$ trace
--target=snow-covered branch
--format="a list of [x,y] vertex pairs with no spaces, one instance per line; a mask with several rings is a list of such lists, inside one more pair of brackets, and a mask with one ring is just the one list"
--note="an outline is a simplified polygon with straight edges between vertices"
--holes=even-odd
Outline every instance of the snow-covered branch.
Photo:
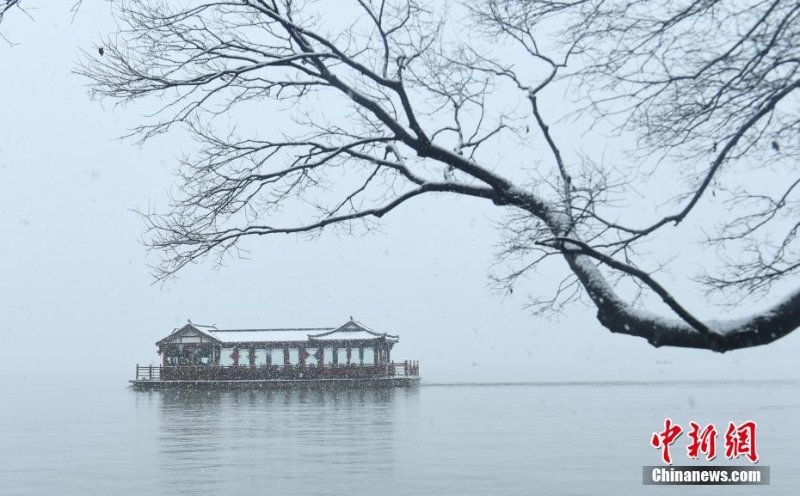
[[[800,86],[796,1],[774,0],[741,12],[726,1],[672,3],[659,7],[647,0],[544,2],[509,0],[468,3],[469,20],[442,7],[412,0],[354,0],[336,6],[348,10],[341,24],[326,15],[329,3],[301,5],[289,0],[232,2],[193,0],[184,5],[156,0],[123,0],[113,4],[121,28],[83,56],[77,71],[90,80],[92,97],[154,105],[150,118],[132,133],[144,141],[180,126],[193,136],[199,147],[180,161],[180,188],[166,212],[146,212],[149,245],[162,256],[155,275],[165,279],[196,260],[238,252],[245,238],[291,233],[317,234],[326,229],[365,230],[413,198],[445,193],[490,201],[512,218],[500,257],[509,272],[494,280],[509,291],[546,259],[561,258],[568,271],[549,307],[575,299],[581,287],[598,309],[598,320],[611,331],[643,337],[656,346],[681,346],[723,351],[768,343],[800,327],[800,293],[795,292],[758,316],[726,323],[705,321],[656,279],[649,261],[638,252],[641,244],[696,213],[706,196],[728,192],[757,206],[738,204],[722,233],[709,241],[721,243],[756,237],[797,206],[795,186],[776,193],[724,187],[728,170],[767,150],[788,164],[800,154],[795,138],[800,121],[794,112]],[[677,211],[638,229],[614,213],[615,198],[635,191],[634,178],[582,154],[556,106],[542,104],[563,83],[577,84],[583,94],[584,110],[602,118],[623,115],[626,130],[640,133],[642,154],[660,152],[660,160],[689,167],[690,185],[673,198],[682,202]],[[708,287],[761,287],[797,274],[796,217],[780,244],[740,278],[707,279]],[[664,302],[670,317],[645,311],[619,296],[615,283],[621,277]],[[512,140],[524,148],[522,163],[507,160],[498,148]],[[715,36],[707,54],[698,54],[683,38],[705,40],[709,32]],[[453,24],[471,29],[471,40],[461,41],[447,35]],[[554,18],[568,28],[558,33],[547,27]],[[517,97],[518,106],[497,102]],[[261,126],[247,128],[254,114]],[[495,44],[517,49],[494,51]]]

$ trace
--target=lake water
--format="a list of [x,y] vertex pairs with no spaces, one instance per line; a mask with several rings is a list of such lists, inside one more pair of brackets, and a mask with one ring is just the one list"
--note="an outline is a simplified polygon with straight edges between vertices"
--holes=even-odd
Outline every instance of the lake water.
[[[427,385],[414,389],[317,391],[137,392],[109,380],[62,378],[53,382],[7,381],[0,384],[0,495],[218,495],[251,494],[348,495],[538,494],[547,495],[732,494],[800,495],[800,382],[626,384]],[[755,487],[701,486],[670,488],[641,485],[641,466],[660,464],[660,453],[648,445],[652,433],[663,428],[665,415],[687,428],[690,420],[703,424],[714,422],[723,433],[728,421],[756,420],[759,464],[771,466],[771,485]],[[687,464],[685,434],[671,448],[677,465]],[[719,455],[716,464],[729,462]]]

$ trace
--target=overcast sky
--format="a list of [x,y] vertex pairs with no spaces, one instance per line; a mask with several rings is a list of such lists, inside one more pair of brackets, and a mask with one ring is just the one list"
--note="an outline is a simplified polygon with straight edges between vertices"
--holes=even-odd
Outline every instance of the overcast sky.
[[[721,355],[703,351],[652,348],[640,338],[612,335],[595,320],[593,308],[574,306],[558,321],[534,317],[524,310],[526,288],[504,297],[491,292],[487,278],[498,237],[494,224],[499,218],[496,208],[476,200],[433,197],[413,202],[385,217],[382,232],[355,239],[326,234],[317,242],[290,236],[251,240],[244,246],[251,250],[250,260],[233,260],[219,271],[211,263],[187,267],[175,281],[154,285],[147,264],[157,261],[141,244],[142,223],[133,210],[165,205],[177,156],[193,145],[170,134],[142,146],[116,139],[140,120],[136,107],[120,108],[88,100],[85,81],[72,74],[79,48],[90,49],[113,26],[107,2],[86,3],[72,25],[68,7],[25,3],[35,20],[14,12],[0,29],[16,46],[0,42],[0,335],[3,354],[0,373],[35,375],[39,370],[68,372],[89,370],[126,380],[136,364],[158,363],[154,342],[191,319],[195,323],[216,324],[219,328],[337,326],[352,316],[379,331],[399,334],[401,339],[392,356],[397,359],[419,359],[425,381],[500,381],[800,378],[796,357],[800,349],[800,334],[795,333],[769,346]],[[554,269],[529,285],[553,287],[564,273]],[[667,279],[670,288],[682,294],[682,276]],[[700,308],[698,315],[717,315],[727,310]],[[768,299],[742,311],[765,307]]]

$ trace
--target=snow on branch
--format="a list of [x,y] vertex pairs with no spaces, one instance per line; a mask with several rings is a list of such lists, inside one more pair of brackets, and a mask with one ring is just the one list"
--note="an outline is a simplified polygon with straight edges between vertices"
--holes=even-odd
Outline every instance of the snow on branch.
[[[797,176],[781,191],[756,191],[756,182],[735,183],[734,168],[760,164],[766,152],[778,164],[795,164],[800,155],[798,103],[800,4],[793,0],[776,0],[738,11],[735,1],[673,2],[659,6],[640,0],[549,2],[503,0],[467,2],[467,18],[450,7],[408,0],[355,0],[335,3],[346,22],[329,15],[330,3],[248,0],[242,2],[123,0],[112,6],[120,29],[82,57],[77,72],[89,79],[91,96],[144,107],[150,113],[130,135],[144,141],[181,128],[198,144],[178,165],[178,188],[166,211],[145,212],[148,245],[162,257],[154,275],[162,280],[205,257],[239,253],[244,239],[291,233],[317,235],[325,229],[370,230],[387,214],[420,195],[460,195],[488,201],[510,215],[499,261],[509,271],[494,282],[510,291],[546,260],[561,259],[568,271],[549,307],[573,300],[581,287],[598,311],[598,321],[613,332],[639,336],[656,346],[679,346],[724,351],[772,342],[800,326],[800,292],[795,291],[766,311],[741,321],[705,322],[654,277],[651,261],[639,251],[644,242],[696,215],[710,195],[738,199],[712,243],[752,242],[760,256],[731,264],[742,276],[708,275],[705,288],[769,288],[774,281],[787,280],[800,270],[797,246]],[[543,104],[567,84],[576,89],[582,105],[578,112],[599,122],[621,118],[620,132],[632,132],[640,139],[632,168],[610,166],[583,150],[557,107]],[[677,211],[635,228],[616,208],[620,197],[637,194],[636,174],[626,173],[652,155],[690,178],[671,199],[680,205]],[[619,296],[615,281],[626,280],[665,303],[671,317],[645,311]],[[758,238],[785,226],[793,219],[779,244],[757,245]],[[508,160],[505,148],[518,143],[523,159]],[[469,29],[468,39],[451,34]]]

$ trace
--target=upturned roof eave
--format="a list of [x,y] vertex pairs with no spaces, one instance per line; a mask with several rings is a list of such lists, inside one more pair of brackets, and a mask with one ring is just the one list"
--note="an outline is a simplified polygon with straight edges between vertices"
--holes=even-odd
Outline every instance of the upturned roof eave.
[[159,346],[190,330],[197,332],[210,339],[219,343],[223,342],[211,334],[191,324],[187,324],[182,327],[174,331],[169,335],[154,343]]

